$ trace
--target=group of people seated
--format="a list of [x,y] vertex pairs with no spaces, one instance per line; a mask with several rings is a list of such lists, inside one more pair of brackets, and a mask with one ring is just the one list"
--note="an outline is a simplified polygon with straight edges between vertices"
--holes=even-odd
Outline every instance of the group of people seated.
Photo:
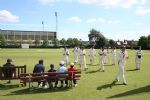
[[[4,75],[4,77],[9,79],[10,80],[6,83],[11,83],[11,78],[13,77],[13,73],[14,75],[16,71],[15,70],[15,66],[16,65],[12,64],[12,59],[7,59],[6,65],[5,63],[3,66],[4,68],[5,66],[5,70],[2,71]],[[57,70],[55,70],[54,64],[50,64],[50,69],[46,72],[71,72],[76,71],[78,70],[74,67],[74,63],[70,63],[70,68],[67,69],[65,66],[65,62],[64,61],[60,61],[59,66]],[[58,81],[60,81],[61,86],[59,87],[63,87],[64,86],[64,82],[65,82],[65,86],[68,87],[68,80],[67,80],[63,78],[58,78],[60,79],[49,79],[47,82],[49,86],[49,88],[53,88],[54,87],[56,88],[58,85]],[[39,60],[38,64],[36,64],[33,70],[33,73],[41,73],[45,72],[44,62],[43,60]],[[47,88],[48,86],[46,85],[46,81],[41,82],[40,80],[38,83],[39,88]],[[73,80],[74,85],[76,88],[77,84],[76,80]],[[50,74],[47,76],[56,76],[56,74]],[[9,70],[12,69],[11,71]],[[62,75],[64,75],[63,73]]]
[[[60,61],[59,66],[57,70],[55,70],[54,64],[50,64],[50,70],[49,68],[48,72],[71,72],[76,71],[78,70],[74,67],[74,63],[72,63],[70,64],[70,68],[67,69],[64,65],[66,63],[64,61]],[[48,80],[49,88],[55,87],[55,89],[58,85],[58,81],[60,81],[61,85],[60,87],[63,87],[64,85],[64,81],[65,83],[65,87],[68,87],[68,80],[63,78],[58,78],[60,79],[50,79]],[[35,65],[33,72],[34,73],[41,73],[45,72],[45,68],[43,64],[45,62],[43,60],[39,60],[39,63]],[[44,87],[42,88],[47,88],[46,81],[42,81],[44,82],[38,82],[38,84],[39,88]],[[75,88],[77,85],[77,84],[76,80],[73,80],[73,81]],[[52,74],[48,75],[51,76],[55,76],[55,73],[54,75]]]

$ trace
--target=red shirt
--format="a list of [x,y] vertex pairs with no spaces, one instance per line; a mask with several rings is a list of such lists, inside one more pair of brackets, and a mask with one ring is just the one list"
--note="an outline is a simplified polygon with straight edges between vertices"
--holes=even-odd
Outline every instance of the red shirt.
[[[68,70],[68,72],[72,72],[77,71],[74,67],[70,67]],[[75,74],[73,73],[71,73],[68,75],[72,76],[72,75],[73,74],[74,77]]]
[[70,67],[68,70],[69,72],[73,71],[77,71],[74,67]]

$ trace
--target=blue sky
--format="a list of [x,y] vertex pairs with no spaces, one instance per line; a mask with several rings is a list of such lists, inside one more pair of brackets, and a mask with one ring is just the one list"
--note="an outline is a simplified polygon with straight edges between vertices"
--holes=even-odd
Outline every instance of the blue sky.
[[0,0],[0,29],[21,30],[35,30],[39,31],[43,30],[42,27],[42,20],[44,23],[44,30],[51,31],[55,31],[56,27],[56,22],[55,12],[57,12],[58,22],[58,37],[59,39],[64,38],[78,38],[84,40],[88,40],[88,35],[91,28],[101,31],[103,35],[110,39],[119,40],[127,39],[130,40],[138,40],[140,36],[146,35],[144,36],[146,36],[150,34],[150,0]]

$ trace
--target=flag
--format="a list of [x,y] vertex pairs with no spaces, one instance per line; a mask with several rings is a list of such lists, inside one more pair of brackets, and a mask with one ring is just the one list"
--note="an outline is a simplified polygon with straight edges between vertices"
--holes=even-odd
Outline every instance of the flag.
[[55,12],[55,16],[57,17],[57,12]]

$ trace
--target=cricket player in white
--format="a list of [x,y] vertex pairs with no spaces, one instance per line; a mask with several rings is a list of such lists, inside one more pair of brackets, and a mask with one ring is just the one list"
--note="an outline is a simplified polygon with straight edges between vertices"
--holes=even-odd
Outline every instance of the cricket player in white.
[[77,63],[78,61],[78,60],[80,49],[79,47],[75,47],[73,50],[74,54],[74,63]]
[[96,53],[94,47],[92,47],[89,52],[90,60],[90,61],[91,66],[94,62],[95,54]]
[[106,59],[105,59],[107,64],[110,63],[110,52],[108,47],[106,50]]
[[120,74],[123,80],[123,84],[126,85],[127,85],[127,83],[125,79],[124,70],[125,65],[126,61],[127,58],[128,60],[128,54],[125,48],[125,46],[124,46],[122,47],[121,48],[121,49],[118,54],[118,64],[119,70],[117,74],[114,82],[117,82],[118,80],[118,76],[119,78]]
[[111,65],[115,65],[116,63],[116,48],[115,47],[113,48],[111,54],[112,52],[112,58],[113,64]]
[[99,55],[99,61],[100,67],[100,71],[104,72],[104,57],[106,54],[104,53],[106,53],[104,49],[105,48],[101,48],[98,53]]
[[141,47],[138,48],[140,49],[136,51],[136,59],[135,57],[136,65],[136,69],[139,70],[140,70],[141,66],[141,60],[143,56],[143,50],[142,52]]
[[83,67],[86,71],[87,69],[86,63],[86,59],[85,55],[86,57],[86,52],[83,47],[81,47],[80,54],[80,66],[82,71]]
[[69,62],[69,56],[68,58],[69,54],[69,50],[65,47],[63,53],[63,60],[65,63],[66,66]]

